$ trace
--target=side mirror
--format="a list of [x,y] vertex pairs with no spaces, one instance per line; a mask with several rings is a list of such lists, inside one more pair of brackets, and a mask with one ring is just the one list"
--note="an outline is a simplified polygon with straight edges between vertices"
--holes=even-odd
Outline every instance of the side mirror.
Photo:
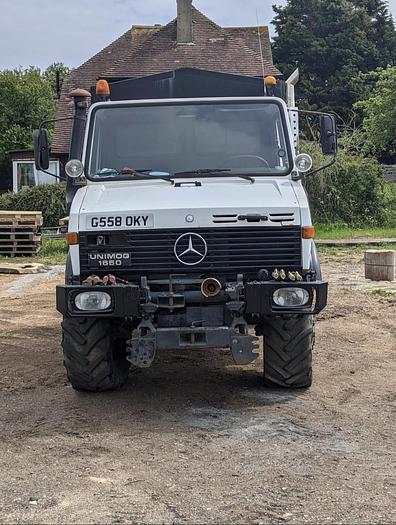
[[323,155],[335,155],[337,151],[337,138],[336,121],[334,116],[330,115],[320,115],[320,134],[322,150]]
[[47,129],[35,129],[33,135],[34,145],[34,149],[35,165],[36,169],[40,171],[45,171],[49,169],[50,157]]

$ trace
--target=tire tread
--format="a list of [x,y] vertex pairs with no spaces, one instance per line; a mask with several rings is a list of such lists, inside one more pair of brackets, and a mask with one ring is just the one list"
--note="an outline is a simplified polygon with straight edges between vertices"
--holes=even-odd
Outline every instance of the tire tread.
[[118,343],[113,334],[111,321],[105,319],[85,318],[64,318],[62,325],[63,332],[62,345],[64,356],[64,363],[70,383],[77,390],[96,392],[118,389],[126,382],[128,376],[129,362],[121,356],[114,356],[114,346]]
[[265,319],[259,331],[263,333],[264,343],[264,381],[266,385],[290,388],[306,388],[312,385],[312,354],[314,343],[314,323],[313,316],[294,316],[292,317],[269,317]]

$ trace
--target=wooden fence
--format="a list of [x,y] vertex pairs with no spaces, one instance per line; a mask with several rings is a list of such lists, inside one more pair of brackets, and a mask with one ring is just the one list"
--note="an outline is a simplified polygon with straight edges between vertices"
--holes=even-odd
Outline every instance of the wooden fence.
[[382,165],[383,176],[386,181],[391,182],[396,183],[396,165]]

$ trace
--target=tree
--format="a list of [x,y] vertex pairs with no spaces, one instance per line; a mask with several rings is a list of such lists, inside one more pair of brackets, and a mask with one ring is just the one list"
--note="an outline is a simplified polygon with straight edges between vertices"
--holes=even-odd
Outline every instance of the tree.
[[374,69],[396,63],[396,33],[393,21],[383,0],[289,0],[285,7],[274,6],[275,16],[273,23],[277,32],[273,47],[275,61],[286,76],[297,66],[301,69],[301,80],[298,93],[300,105],[308,109],[324,109],[336,111],[342,118],[347,118],[354,102],[361,99],[365,86],[361,78],[361,72],[366,73]]
[[376,51],[373,57],[375,62],[366,64],[369,71],[374,70],[379,67],[384,67],[395,63],[396,57],[396,37],[395,26],[392,17],[389,13],[388,6],[388,2],[381,0],[351,0],[356,9],[360,9],[364,15],[368,16],[368,22],[364,27],[367,32],[367,37],[369,41],[374,43]]
[[365,145],[366,152],[373,154],[382,160],[387,161],[396,160],[396,106],[395,102],[396,86],[396,67],[389,67],[371,74],[370,77],[377,79],[369,99],[356,103],[356,107],[363,111],[363,126],[367,139]]
[[32,148],[32,134],[34,129],[38,127],[44,121],[55,117],[56,107],[56,102],[51,84],[37,68],[32,67],[26,70],[18,69],[0,71],[0,164],[7,164],[6,152],[11,149],[26,148]]
[[[45,70],[42,76],[45,80],[49,82],[53,91],[55,96],[58,96],[58,87],[60,89],[65,78],[72,70],[66,66],[62,63],[53,63]],[[57,86],[57,71],[59,74],[59,86]]]

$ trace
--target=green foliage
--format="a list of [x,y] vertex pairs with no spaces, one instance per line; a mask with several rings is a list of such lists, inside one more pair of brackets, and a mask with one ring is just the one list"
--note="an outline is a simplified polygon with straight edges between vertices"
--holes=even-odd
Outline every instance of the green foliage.
[[52,185],[43,185],[24,189],[17,193],[9,192],[0,196],[0,210],[25,211],[43,211],[44,226],[50,227],[58,226],[59,220],[66,215],[65,196],[65,186],[62,184],[56,184]]
[[11,149],[28,148],[32,147],[32,137],[33,129],[38,127],[41,122],[54,117],[56,109],[56,102],[50,84],[41,74],[38,68],[30,68],[26,70],[17,69],[13,70],[7,70],[0,72],[0,163],[4,163],[6,159],[6,152]]
[[384,0],[288,0],[284,7],[274,7],[276,15],[273,24],[277,32],[273,48],[275,62],[287,77],[298,65],[301,73],[301,80],[298,86],[299,105],[308,109],[334,110],[345,119],[349,116],[353,103],[362,98],[368,87],[362,79],[362,74],[396,62],[396,33],[393,21],[388,11],[387,4]]
[[359,227],[359,228],[337,224],[321,224],[315,223],[315,235],[317,239],[335,240],[342,239],[365,239],[363,238],[380,239],[388,238],[396,239],[396,227],[386,226],[388,227]]
[[372,290],[372,294],[380,297],[387,298],[392,297],[396,297],[396,291],[388,290],[390,291],[384,290],[386,289],[378,288],[380,289],[376,289]]
[[[336,164],[320,173],[306,179],[305,184],[309,195],[311,208],[315,222],[324,224],[333,223],[346,226],[362,227],[373,226],[396,226],[396,187],[385,182],[381,175],[381,167],[375,159],[351,155],[340,149]],[[323,159],[316,145],[305,143],[301,146],[301,151],[307,151],[314,157],[316,165],[323,163]]]
[[[56,96],[56,70],[60,70],[60,77],[61,83],[70,70],[61,63],[51,64],[43,73],[38,68],[18,69],[0,71],[0,166],[8,171],[10,167],[7,151],[15,149],[32,149],[32,138],[33,130],[38,127],[44,121],[55,118],[57,105]],[[53,126],[49,124],[50,135]]]
[[42,75],[43,79],[47,81],[50,85],[54,96],[57,96],[57,88],[56,75],[59,71],[60,83],[60,88],[65,78],[72,70],[66,66],[62,63],[53,63],[46,69]]
[[362,109],[364,117],[363,125],[367,138],[365,145],[365,151],[371,153],[380,157],[396,155],[396,106],[395,102],[396,86],[396,67],[389,67],[375,72],[369,76],[376,79],[376,83],[369,98],[356,104],[356,107]]

